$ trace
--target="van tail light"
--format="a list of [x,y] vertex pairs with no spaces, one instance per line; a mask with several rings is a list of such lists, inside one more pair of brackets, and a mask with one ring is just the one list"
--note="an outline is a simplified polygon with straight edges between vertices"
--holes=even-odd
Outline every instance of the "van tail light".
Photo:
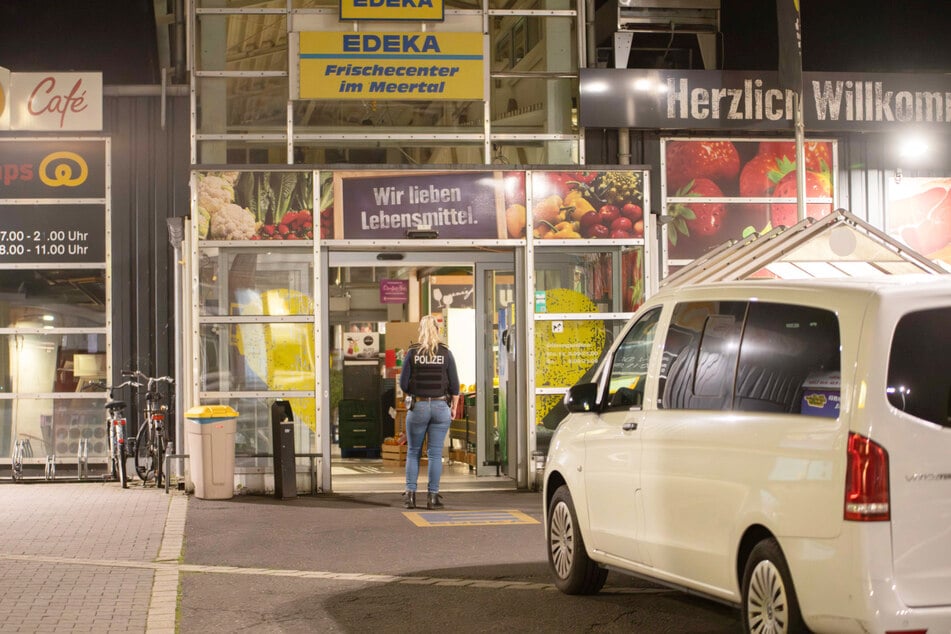
[[844,519],[854,521],[890,521],[890,508],[888,456],[887,451],[878,444],[863,436],[851,432],[848,437]]

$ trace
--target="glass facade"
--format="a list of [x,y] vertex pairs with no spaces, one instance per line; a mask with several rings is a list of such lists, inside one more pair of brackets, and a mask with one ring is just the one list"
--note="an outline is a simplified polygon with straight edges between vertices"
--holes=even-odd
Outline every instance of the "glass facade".
[[[442,22],[341,20],[340,3],[317,0],[272,1],[253,4],[223,0],[201,0],[192,7],[195,110],[194,162],[208,164],[296,163],[317,164],[351,163],[432,164],[577,164],[584,154],[578,127],[576,101],[578,68],[584,66],[579,29],[580,4],[563,0],[540,1],[513,8],[508,3],[447,1]],[[483,91],[467,82],[466,91],[475,90],[482,98],[403,99],[399,92],[371,97],[336,93],[336,78],[325,81],[316,98],[298,99],[300,88],[308,80],[301,65],[300,35],[312,31],[328,35],[336,33],[481,33],[483,53],[478,60]],[[366,89],[365,83],[345,78],[358,93]]]

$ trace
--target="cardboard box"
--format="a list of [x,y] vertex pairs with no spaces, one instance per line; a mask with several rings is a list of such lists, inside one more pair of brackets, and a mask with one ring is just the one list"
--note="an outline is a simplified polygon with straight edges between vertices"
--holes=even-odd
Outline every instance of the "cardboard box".
[[[381,450],[381,457],[385,466],[392,466],[405,467],[407,452],[407,446],[403,445],[383,444]],[[425,454],[425,449],[424,447],[420,465],[429,464]]]
[[387,322],[384,340],[385,349],[393,349],[406,351],[417,339],[419,326],[418,322]]

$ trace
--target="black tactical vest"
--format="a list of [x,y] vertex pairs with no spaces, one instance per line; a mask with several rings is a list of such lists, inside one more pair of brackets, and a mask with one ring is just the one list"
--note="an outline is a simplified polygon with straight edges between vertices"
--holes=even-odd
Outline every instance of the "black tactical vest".
[[440,343],[434,355],[430,355],[415,345],[411,347],[410,361],[411,365],[410,386],[410,394],[421,397],[442,397],[448,395],[448,384],[447,357],[448,349]]

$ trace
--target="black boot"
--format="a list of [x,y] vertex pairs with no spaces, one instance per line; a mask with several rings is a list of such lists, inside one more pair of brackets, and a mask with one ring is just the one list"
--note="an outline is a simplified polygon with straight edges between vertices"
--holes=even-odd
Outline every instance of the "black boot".
[[404,491],[403,495],[404,499],[404,507],[408,509],[416,509],[416,491]]
[[441,500],[441,496],[437,493],[428,493],[427,508],[431,510],[445,508]]

